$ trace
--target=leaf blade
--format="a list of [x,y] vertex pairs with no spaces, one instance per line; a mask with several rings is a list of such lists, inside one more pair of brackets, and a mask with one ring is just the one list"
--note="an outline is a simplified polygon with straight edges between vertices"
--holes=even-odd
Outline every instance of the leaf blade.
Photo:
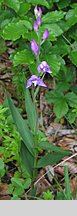
[[16,126],[25,144],[27,148],[30,152],[32,155],[33,153],[33,137],[29,130],[27,126],[26,121],[24,121],[24,120],[15,106],[11,98],[7,95],[8,103],[9,107],[11,111],[12,116],[14,120]]
[[23,141],[21,143],[20,154],[24,165],[27,170],[32,177],[33,172],[34,158],[27,149]]
[[29,125],[31,129],[35,134],[37,130],[37,124],[38,120],[36,110],[35,104],[33,104],[30,94],[29,90],[27,88],[25,91],[25,104],[27,115]]
[[37,167],[38,168],[44,167],[50,165],[54,165],[54,164],[59,162],[64,156],[68,155],[68,152],[67,154],[65,153],[61,153],[54,152],[50,153],[44,156],[40,159],[38,160]]

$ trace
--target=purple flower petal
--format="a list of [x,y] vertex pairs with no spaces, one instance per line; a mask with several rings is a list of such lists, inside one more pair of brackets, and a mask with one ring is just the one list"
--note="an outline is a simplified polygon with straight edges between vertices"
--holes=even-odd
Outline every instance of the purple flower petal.
[[38,85],[46,88],[47,86],[39,77],[38,84]]
[[27,81],[26,88],[29,88],[32,84],[31,80],[30,79]]
[[37,21],[38,26],[42,25],[41,24],[41,20],[40,16],[38,16]]
[[39,54],[39,48],[35,40],[33,38],[31,41],[31,48],[33,52],[36,56]]
[[34,85],[35,88],[38,84],[38,86],[47,87],[45,83],[38,77],[36,75],[32,75],[28,81],[27,80],[26,88],[29,88],[33,83]]
[[50,66],[48,65],[46,61],[44,61],[40,64],[39,65],[37,69],[38,69],[38,73],[39,75],[42,70],[44,73],[44,74],[49,73],[49,74],[53,72],[50,70]]
[[41,17],[42,12],[41,8],[36,5],[34,9],[34,13],[36,17],[36,18],[40,16]]
[[37,33],[38,29],[38,25],[37,21],[34,21],[34,29]]
[[41,70],[40,64],[37,69],[38,69],[38,74],[40,74]]
[[40,7],[38,9],[38,16],[40,16],[41,18],[42,12],[42,11]]
[[43,40],[46,40],[48,38],[49,34],[49,32],[47,28],[43,35]]

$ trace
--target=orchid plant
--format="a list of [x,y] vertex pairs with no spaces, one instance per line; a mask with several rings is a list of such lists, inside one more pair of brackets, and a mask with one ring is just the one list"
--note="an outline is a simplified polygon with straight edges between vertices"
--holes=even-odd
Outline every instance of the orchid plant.
[[[40,62],[40,48],[42,45],[47,39],[49,35],[49,32],[47,28],[45,31],[42,36],[42,40],[41,42],[40,35],[40,27],[42,24],[42,20],[41,18],[42,14],[42,10],[40,7],[36,6],[35,5],[34,12],[36,20],[34,22],[34,30],[36,33],[38,37],[38,44],[33,38],[31,41],[31,49],[36,58],[36,62],[37,66],[38,76],[34,75],[33,75],[28,79],[26,83],[25,94],[25,104],[27,116],[27,120],[24,120],[15,106],[12,99],[7,95],[8,103],[10,109],[15,123],[21,137],[21,142],[20,151],[21,157],[26,169],[30,175],[32,180],[32,186],[33,188],[34,184],[37,174],[39,168],[47,166],[51,163],[51,165],[61,160],[61,158],[65,156],[66,155],[70,154],[70,151],[63,150],[60,148],[52,144],[50,145],[47,140],[47,138],[42,136],[38,126],[38,117],[37,112],[36,99],[39,89],[40,85],[42,87],[48,88],[47,87],[43,80],[46,74],[52,74],[51,68],[50,67],[47,62],[43,60],[44,61]],[[42,156],[40,156],[40,150],[44,150],[46,151],[46,155]],[[33,90],[34,88],[33,95],[31,95],[31,91],[28,89],[32,87]]]
[[28,81],[27,82],[26,88],[29,88],[33,83],[35,88],[37,86],[47,87],[45,83],[44,84],[43,79],[46,73],[52,74],[51,73],[53,72],[50,69],[50,67],[45,60],[44,62],[43,60],[40,64],[40,50],[41,44],[43,44],[46,39],[48,38],[49,34],[49,32],[47,28],[43,34],[42,39],[43,39],[41,43],[40,37],[40,26],[42,23],[41,19],[42,11],[40,7],[36,6],[34,9],[34,12],[36,19],[34,22],[34,30],[36,33],[38,37],[38,45],[34,39],[31,40],[31,49],[33,53],[34,55],[35,53],[36,59],[37,64],[38,76],[32,75]]

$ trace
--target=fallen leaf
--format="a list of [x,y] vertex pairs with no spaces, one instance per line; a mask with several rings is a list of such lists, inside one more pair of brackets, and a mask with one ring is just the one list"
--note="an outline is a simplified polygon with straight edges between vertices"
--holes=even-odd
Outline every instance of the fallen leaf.
[[10,200],[11,199],[9,194],[7,193],[8,185],[5,183],[1,183],[0,186],[0,200]]
[[[36,192],[36,196],[37,195],[43,194],[41,193],[43,192],[50,188],[51,184],[49,183],[45,177],[44,177],[34,186],[37,188]],[[37,177],[37,180],[40,179],[40,176],[41,178],[44,173],[44,171],[45,170],[41,169]]]

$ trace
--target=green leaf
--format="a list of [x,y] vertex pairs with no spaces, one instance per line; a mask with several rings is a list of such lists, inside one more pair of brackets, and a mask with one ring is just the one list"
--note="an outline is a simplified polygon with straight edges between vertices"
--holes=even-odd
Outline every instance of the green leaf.
[[24,22],[20,22],[20,21],[16,23],[12,22],[5,26],[4,30],[3,28],[2,37],[6,40],[10,40],[14,41],[18,39],[22,36],[23,36],[23,34],[27,32],[27,29],[23,23]]
[[57,195],[57,200],[65,200],[65,196],[64,196],[63,192],[58,192]]
[[0,171],[4,169],[4,162],[0,157]]
[[27,0],[27,2],[32,4],[33,5],[37,5],[35,4],[40,5],[42,5],[47,7],[48,9],[49,7],[48,1],[44,0],[40,1],[42,0],[36,0],[38,1],[34,0]]
[[62,148],[61,148],[50,143],[42,141],[42,142],[39,143],[38,148],[40,148],[44,150],[49,150],[60,153],[68,153],[68,154],[72,152],[70,151],[63,150]]
[[3,169],[1,169],[0,172],[0,178],[2,178],[5,174],[5,170]]
[[58,8],[61,9],[66,8],[68,5],[69,7],[69,5],[71,1],[72,0],[63,0],[65,1],[61,0],[60,0],[58,4]]
[[29,65],[29,69],[31,73],[32,74],[38,76],[38,74],[36,62],[33,62],[33,63]]
[[5,42],[1,37],[0,39],[0,54],[5,52],[7,48]]
[[64,169],[65,173],[65,191],[67,198],[67,200],[71,200],[71,195],[70,186],[70,182],[68,172],[68,166],[65,165]]
[[18,0],[4,0],[5,4],[9,7],[15,10],[16,13],[19,9],[20,7],[20,1]]
[[27,14],[31,7],[30,4],[25,2],[24,4],[24,2],[20,4],[20,10],[19,8],[18,14],[22,17],[26,14]]
[[68,111],[68,105],[65,99],[63,98],[58,98],[58,99],[55,104],[54,107],[54,111],[56,115],[58,118],[62,118]]
[[[16,192],[16,194],[13,195],[13,197],[11,198],[11,200],[20,200],[20,199],[17,193],[18,191],[15,191]],[[21,190],[21,189],[20,189]],[[16,195],[17,194],[17,195]],[[20,194],[19,194],[20,195]]]
[[77,113],[72,111],[73,110],[69,110],[69,112],[67,114],[67,118],[70,124],[73,124],[75,120],[77,117]]
[[66,12],[60,11],[54,10],[56,11],[49,12],[45,15],[44,15],[42,19],[42,23],[46,23],[44,24],[49,23],[51,23],[49,24],[56,22],[57,22],[64,17],[65,13]]
[[64,92],[68,90],[69,90],[70,84],[68,82],[64,81],[63,82],[59,82],[56,87],[56,91],[60,92]]
[[22,19],[24,20],[19,20],[18,24],[19,24],[21,28],[22,25],[29,30],[32,30],[32,26],[31,22],[26,19]]
[[66,43],[62,37],[59,37],[55,44],[52,48],[52,54],[55,54],[56,52],[56,55],[61,55],[63,57],[69,53],[70,53],[71,49],[71,47]]
[[11,182],[15,185],[13,186],[17,186],[23,188],[23,184],[22,179],[21,179],[14,177],[12,179],[11,177]]
[[70,92],[68,93],[67,93],[65,97],[67,101],[67,103],[68,103],[70,107],[76,107],[77,105],[77,96],[74,92]]
[[49,103],[56,103],[57,99],[64,96],[62,92],[58,92],[57,90],[53,90],[48,92],[47,91],[46,98]]
[[51,67],[52,73],[53,71],[52,76],[57,74],[60,69],[60,67],[61,63],[56,55],[47,55],[45,58],[45,59]]
[[28,189],[30,187],[31,183],[31,178],[29,178],[25,180],[26,182],[24,184],[24,189]]
[[57,39],[55,38],[61,35],[62,35],[63,31],[58,24],[54,23],[55,24],[43,24],[40,28],[41,36],[42,38],[42,35],[47,28],[49,31],[49,35],[48,39],[49,41],[53,41]]
[[50,153],[44,156],[40,159],[38,160],[37,167],[38,168],[44,167],[50,165],[54,165],[54,164],[59,162],[64,156],[69,155],[68,153],[63,153],[54,152]]
[[31,51],[30,51],[26,49],[24,50],[23,50],[19,52],[18,52],[14,55],[14,59],[13,60],[14,66],[16,66],[20,64],[31,63],[33,63],[34,59],[33,55],[32,55]]
[[28,171],[31,176],[32,176],[33,172],[34,160],[33,156],[32,156],[26,147],[24,143],[25,142],[21,142],[21,145],[20,152],[23,163],[27,171]]
[[70,54],[69,57],[73,64],[77,66],[77,50],[73,50],[73,52],[72,50]]
[[8,103],[12,116],[16,126],[19,132],[21,137],[22,137],[24,144],[25,142],[26,147],[29,151],[32,155],[33,153],[33,141],[34,143],[32,133],[30,131],[27,125],[25,120],[23,119],[18,110],[15,106],[11,98],[7,95]]
[[30,94],[29,90],[27,88],[25,91],[25,104],[27,115],[29,125],[31,129],[35,134],[37,130],[37,128],[38,120],[36,110],[35,104],[33,104]]
[[1,156],[4,152],[5,147],[4,149],[4,147],[0,146],[0,154]]
[[77,23],[77,7],[74,9],[72,9],[68,11],[65,17],[66,22],[67,20],[66,24],[68,27],[68,29]]
[[8,23],[10,24],[6,25],[4,29],[3,28],[3,32],[2,35],[5,40],[10,40],[14,41],[20,38],[20,37],[25,31],[25,27],[23,25],[21,26],[20,27],[18,23]]

